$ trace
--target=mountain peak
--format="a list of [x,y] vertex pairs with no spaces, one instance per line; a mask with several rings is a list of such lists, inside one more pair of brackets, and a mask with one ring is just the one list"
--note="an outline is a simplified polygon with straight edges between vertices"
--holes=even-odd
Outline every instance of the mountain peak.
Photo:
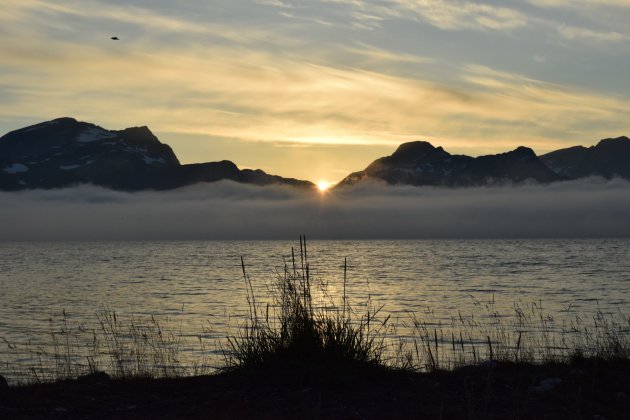
[[601,147],[605,147],[626,146],[630,146],[630,140],[629,138],[625,136],[620,136],[622,137],[613,138],[609,138],[600,140],[595,147],[597,148]]
[[46,124],[51,122],[64,123],[77,123],[79,122],[75,119],[71,117],[59,117],[47,122],[42,123],[42,124]]
[[141,126],[137,127],[131,127],[120,131],[121,135],[125,137],[134,142],[146,144],[155,143],[160,143],[156,136],[155,136],[147,126]]
[[517,148],[511,151],[506,153],[506,155],[509,155],[514,156],[520,158],[536,158],[537,156],[533,149],[523,146],[518,146]]
[[418,155],[423,154],[437,149],[430,143],[425,141],[413,141],[401,144],[397,149],[392,155],[392,157],[395,157],[403,155]]
[[405,163],[412,164],[429,159],[430,160],[440,159],[449,156],[441,147],[434,147],[431,143],[424,141],[414,141],[401,144],[391,156],[386,159],[390,162]]

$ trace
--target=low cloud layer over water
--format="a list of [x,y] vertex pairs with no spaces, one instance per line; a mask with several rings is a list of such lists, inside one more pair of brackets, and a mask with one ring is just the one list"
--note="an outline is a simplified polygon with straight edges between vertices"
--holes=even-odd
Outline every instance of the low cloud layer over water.
[[366,185],[323,195],[281,187],[257,187],[229,182],[199,185],[174,191],[127,193],[86,186],[60,190],[0,193],[0,240],[159,240],[182,239],[293,239],[302,233],[313,239],[424,238],[518,238],[541,237],[611,237],[630,236],[630,183],[622,180],[607,181],[595,178],[579,181],[541,185],[452,189],[425,187],[388,187],[377,185]]

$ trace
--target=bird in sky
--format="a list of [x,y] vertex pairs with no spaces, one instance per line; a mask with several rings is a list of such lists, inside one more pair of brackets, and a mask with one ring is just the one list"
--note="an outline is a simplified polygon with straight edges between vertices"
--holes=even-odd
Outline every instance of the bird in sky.
[[114,36],[109,39],[114,40],[116,41],[120,39],[116,36]]

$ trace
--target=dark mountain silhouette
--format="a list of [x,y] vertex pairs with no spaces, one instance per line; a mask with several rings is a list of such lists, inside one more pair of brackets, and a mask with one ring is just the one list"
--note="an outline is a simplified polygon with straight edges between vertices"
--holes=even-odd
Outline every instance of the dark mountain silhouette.
[[542,162],[531,149],[522,146],[510,152],[494,155],[481,156],[476,158],[463,155],[451,155],[441,147],[434,147],[429,142],[417,141],[402,144],[391,156],[378,159],[368,166],[365,170],[353,173],[340,182],[339,186],[353,185],[364,180],[379,180],[391,184],[446,186],[474,186],[508,182],[518,183],[530,180],[544,183],[559,180],[559,176]]
[[[226,161],[181,165],[171,148],[157,139],[147,127],[135,127],[117,131],[109,130],[70,118],[60,118],[11,132],[0,138],[0,190],[16,190],[38,188],[58,188],[81,184],[92,184],[120,190],[171,189],[202,182],[213,182],[225,179],[257,185],[275,184],[314,188],[311,182],[271,175],[259,170],[239,169],[232,161]],[[383,181],[389,185],[442,186],[455,187],[534,182],[545,183],[593,176],[630,178],[630,138],[603,139],[595,146],[587,147],[579,146],[558,150],[538,157],[532,149],[522,146],[505,153],[475,157],[463,155],[451,155],[442,148],[423,141],[404,143],[390,156],[377,159],[364,170],[349,175],[336,186],[349,186],[368,180]]]
[[600,141],[597,145],[589,147],[577,146],[559,150],[540,156],[541,160],[549,167],[562,177],[568,179],[573,179],[595,175],[610,178],[617,176],[630,179],[630,139],[624,137],[604,139]]
[[186,165],[181,165],[171,148],[157,139],[147,127],[137,127],[116,131],[108,130],[89,123],[79,122],[71,118],[60,118],[11,132],[0,138],[0,190],[16,190],[38,188],[50,189],[82,184],[92,184],[120,190],[170,189],[201,182],[212,182],[225,179],[258,185],[278,184],[314,188],[311,182],[270,175],[260,170],[240,170],[233,162],[225,161]]

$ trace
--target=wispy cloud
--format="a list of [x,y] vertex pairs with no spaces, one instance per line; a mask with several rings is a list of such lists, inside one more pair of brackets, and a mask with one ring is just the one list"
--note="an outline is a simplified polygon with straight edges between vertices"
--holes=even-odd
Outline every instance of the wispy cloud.
[[482,30],[509,30],[527,25],[527,16],[515,9],[493,5],[464,1],[422,0],[388,0],[382,1],[360,0],[324,0],[330,2],[348,4],[365,12],[369,12],[371,17],[377,14],[387,18],[412,19],[423,21],[441,29],[450,30],[461,30],[465,29]]
[[[605,130],[628,130],[630,127],[623,123],[621,115],[626,109],[625,100],[611,96],[603,95],[576,88],[541,81],[517,74],[498,71],[480,65],[470,65],[462,76],[468,82],[482,89],[475,95],[483,104],[480,110],[484,119],[489,125],[494,124],[505,127],[504,123],[511,122],[511,129],[506,132],[518,130],[523,135],[532,136],[530,143],[540,152],[559,146],[552,138],[544,138],[546,133],[552,133],[559,139],[564,138],[571,139],[592,137],[597,138],[601,137]],[[536,141],[536,136],[544,136],[540,140]]]
[[[215,45],[157,52],[138,46],[126,52],[60,43],[53,54],[34,44],[3,47],[4,68],[34,68],[35,75],[18,71],[6,73],[0,86],[12,88],[14,98],[0,104],[0,113],[7,115],[17,112],[27,115],[42,114],[42,103],[55,114],[40,115],[45,118],[58,116],[58,111],[111,126],[148,124],[157,131],[195,133],[257,141],[345,144],[396,144],[411,139],[428,138],[448,147],[464,147],[481,141],[498,151],[512,141],[506,134],[518,129],[521,141],[552,148],[577,138],[597,139],[613,130],[630,130],[625,118],[626,102],[622,99],[571,87],[547,83],[523,76],[472,65],[461,69],[459,82],[453,85],[431,80],[423,67],[431,61],[386,52],[364,45],[356,45],[351,51],[359,57],[354,64],[365,68],[326,65],[329,52],[320,57],[315,49],[306,62],[300,55],[271,53],[251,48]],[[401,60],[416,66],[414,76],[395,76],[379,67],[399,65]],[[375,67],[369,63],[376,58],[380,64]]]
[[[270,28],[260,27],[250,24],[246,28],[241,28],[203,16],[195,18],[188,16],[173,16],[166,13],[160,13],[149,8],[130,5],[118,5],[96,0],[68,0],[52,3],[45,0],[7,0],[0,12],[0,22],[10,26],[18,35],[23,36],[30,33],[34,37],[48,29],[53,31],[49,33],[61,32],[66,35],[82,36],[78,41],[75,37],[74,42],[91,40],[109,34],[101,32],[108,26],[111,31],[121,24],[124,30],[134,33],[133,38],[137,39],[158,38],[162,35],[174,33],[191,36],[208,36],[214,38],[241,44],[258,44],[263,40],[268,43],[278,42],[291,45],[291,38],[283,36]],[[86,27],[86,24],[93,24],[97,29]],[[31,25],[19,28],[28,21]],[[103,25],[107,21],[111,25]]]
[[509,8],[471,2],[432,0],[411,1],[407,0],[396,0],[397,4],[404,10],[412,11],[430,23],[442,29],[468,29],[505,30],[517,28],[527,25],[527,17],[519,11]]
[[563,24],[558,27],[559,34],[564,38],[570,40],[582,40],[594,42],[615,42],[626,41],[629,39],[627,35],[622,34],[618,32],[605,32],[597,31],[585,28],[565,25]]
[[263,5],[277,7],[282,8],[289,9],[293,7],[290,3],[281,1],[282,0],[254,0],[255,3]]
[[[522,28],[545,30],[555,27],[559,36],[565,40],[595,42],[597,43],[627,41],[629,36],[621,32],[565,24],[546,17],[503,5],[464,1],[422,0],[387,0],[378,2],[369,0],[323,0],[331,2],[347,4],[360,11],[354,13],[355,18],[363,13],[367,16],[379,16],[379,19],[418,20],[444,30],[509,31]],[[604,0],[598,1],[576,0],[529,0],[534,5],[547,8],[569,8],[575,10],[586,8],[592,13],[597,11],[597,7],[611,7],[621,8],[630,7],[630,2],[623,0]]]
[[411,64],[424,64],[433,63],[436,61],[434,58],[421,56],[415,54],[401,53],[376,47],[365,43],[358,43],[343,49],[347,53],[354,54],[360,57],[359,59],[355,59],[355,63],[359,62],[363,64],[369,63],[388,64],[410,63]]
[[527,0],[532,4],[543,7],[572,7],[576,8],[583,7],[611,6],[616,7],[630,7],[630,0]]
[[630,41],[630,34],[628,30],[628,13],[630,6],[630,0],[529,0],[530,3],[546,10],[561,10],[563,14],[555,19],[541,18],[540,21],[545,23],[548,27],[554,28],[562,39],[590,44],[615,44]]

